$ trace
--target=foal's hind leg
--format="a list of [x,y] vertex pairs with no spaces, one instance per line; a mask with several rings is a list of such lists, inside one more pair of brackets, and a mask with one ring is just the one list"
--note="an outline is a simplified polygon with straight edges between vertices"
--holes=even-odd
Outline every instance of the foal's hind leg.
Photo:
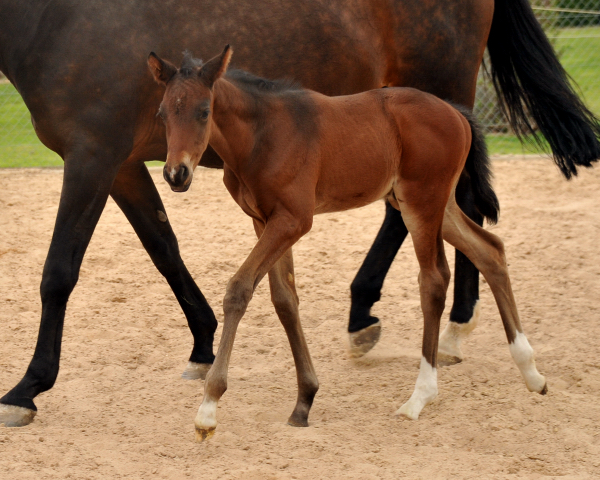
[[[457,249],[455,255],[454,296],[449,321],[440,336],[438,350],[438,365],[449,365],[458,363],[463,360],[463,353],[460,345],[471,333],[476,327],[478,323],[481,309],[479,303],[479,272],[468,258]],[[474,205],[474,196],[469,179],[462,175],[456,187],[456,200],[462,211],[472,220],[480,226],[483,224],[483,218]]]
[[543,394],[547,391],[545,378],[537,370],[534,358],[534,353],[522,329],[519,318],[512,290],[504,253],[503,243],[498,237],[480,227],[466,217],[452,198],[447,205],[443,226],[443,233],[444,239],[460,250],[471,260],[486,279],[492,291],[499,309],[509,344],[509,350],[523,377],[529,390]]
[[440,320],[445,304],[446,294],[450,279],[450,272],[445,255],[442,237],[442,228],[443,204],[436,206],[437,198],[428,205],[409,205],[400,201],[400,206],[404,220],[412,237],[414,247],[420,267],[419,280],[421,303],[424,319],[424,328],[420,369],[414,391],[410,398],[396,413],[414,420],[418,419],[421,410],[437,396],[437,373],[436,366]]
[[304,427],[308,426],[308,415],[319,386],[318,381],[310,356],[307,344],[301,326],[298,310],[298,299],[295,287],[295,282],[292,252],[290,248],[269,272],[269,278],[272,302],[279,318],[287,334],[296,366],[298,386],[298,396],[296,405],[293,412],[288,420],[288,424],[293,426]]

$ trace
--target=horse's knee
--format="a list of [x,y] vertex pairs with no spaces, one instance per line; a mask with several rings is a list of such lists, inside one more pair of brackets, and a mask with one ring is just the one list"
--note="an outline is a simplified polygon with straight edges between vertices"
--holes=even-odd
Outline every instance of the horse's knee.
[[253,294],[253,287],[249,282],[234,278],[228,284],[223,303],[223,308],[225,316],[237,316],[241,317],[245,311],[247,306],[251,299]]
[[182,263],[177,242],[175,238],[167,239],[159,236],[152,244],[148,246],[147,250],[154,264],[160,273],[167,279],[169,279],[179,274],[180,266]]
[[437,269],[425,272],[421,271],[419,277],[420,288],[423,295],[439,309],[443,309],[445,304],[447,289],[449,284],[450,276],[449,268],[446,272],[445,269]]
[[271,293],[271,301],[279,318],[289,318],[297,314],[298,310],[298,304],[294,293],[284,288],[285,289],[280,289]]
[[44,269],[42,280],[40,287],[40,292],[42,303],[46,304],[50,303],[58,305],[66,304],[78,280],[78,275],[68,264],[68,262],[50,262]]
[[450,283],[451,276],[451,272],[449,267],[446,261],[444,261],[438,268],[441,279],[441,282],[444,289],[444,292],[446,292]]

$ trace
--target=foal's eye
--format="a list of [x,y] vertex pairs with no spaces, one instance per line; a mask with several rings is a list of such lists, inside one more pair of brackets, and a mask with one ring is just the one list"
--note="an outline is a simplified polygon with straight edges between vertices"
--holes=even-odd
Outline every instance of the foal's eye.
[[209,110],[202,110],[204,111],[200,111],[197,115],[197,119],[200,121],[205,121],[208,119],[210,112]]

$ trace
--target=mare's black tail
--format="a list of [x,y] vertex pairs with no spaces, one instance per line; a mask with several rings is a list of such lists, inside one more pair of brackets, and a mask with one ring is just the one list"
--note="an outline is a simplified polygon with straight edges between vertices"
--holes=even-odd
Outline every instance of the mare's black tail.
[[470,124],[472,135],[471,147],[465,165],[465,171],[469,176],[475,205],[480,214],[487,219],[488,223],[493,224],[497,223],[500,209],[498,200],[491,184],[492,175],[485,137],[478,122],[473,114],[470,110],[463,106],[452,104],[467,120]]
[[600,157],[600,144],[597,138],[600,134],[600,123],[577,96],[547,37],[535,17],[528,0],[496,0],[492,26],[487,44],[490,56],[492,77],[502,108],[507,115],[514,131],[520,138],[531,133],[539,141],[535,131],[536,126],[549,143],[556,163],[567,178],[577,174],[577,166],[589,166]]

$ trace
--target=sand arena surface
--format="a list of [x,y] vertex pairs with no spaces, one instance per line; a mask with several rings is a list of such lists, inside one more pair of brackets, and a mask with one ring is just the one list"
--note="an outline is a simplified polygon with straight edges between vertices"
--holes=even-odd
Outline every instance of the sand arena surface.
[[[296,399],[296,378],[289,346],[269,300],[267,281],[262,281],[239,328],[230,368],[229,387],[219,405],[217,434],[205,444],[194,444],[193,420],[202,397],[202,382],[179,379],[191,350],[191,336],[177,302],[114,202],[110,199],[83,262],[80,279],[68,305],[60,375],[54,389],[37,397],[38,415],[31,425],[18,429],[0,428],[0,479],[142,479],[155,478],[266,479],[527,478],[600,478],[600,170],[585,171],[572,182],[565,181],[548,159],[497,159],[493,164],[502,209],[500,223],[491,229],[505,240],[514,290],[526,333],[537,353],[538,370],[548,378],[549,394],[544,397],[528,392],[509,354],[501,322],[489,288],[481,285],[482,322],[464,346],[465,362],[438,370],[440,395],[416,423],[394,417],[393,412],[410,397],[418,372],[422,326],[417,285],[417,264],[408,238],[386,281],[382,299],[373,309],[383,322],[382,342],[362,360],[348,359],[346,327],[349,306],[349,286],[382,221],[384,209],[380,202],[357,211],[316,217],[313,229],[294,249],[302,321],[321,386],[305,430],[285,425]],[[62,178],[62,170],[1,170],[0,177],[0,388],[2,395],[21,378],[33,353],[40,317],[39,284],[57,210]],[[157,169],[152,170],[188,267],[222,322],[221,304],[226,283],[255,243],[251,222],[226,194],[220,171],[198,170],[189,193],[173,194]],[[442,323],[447,321],[452,291]],[[446,250],[453,265],[453,251]]]

